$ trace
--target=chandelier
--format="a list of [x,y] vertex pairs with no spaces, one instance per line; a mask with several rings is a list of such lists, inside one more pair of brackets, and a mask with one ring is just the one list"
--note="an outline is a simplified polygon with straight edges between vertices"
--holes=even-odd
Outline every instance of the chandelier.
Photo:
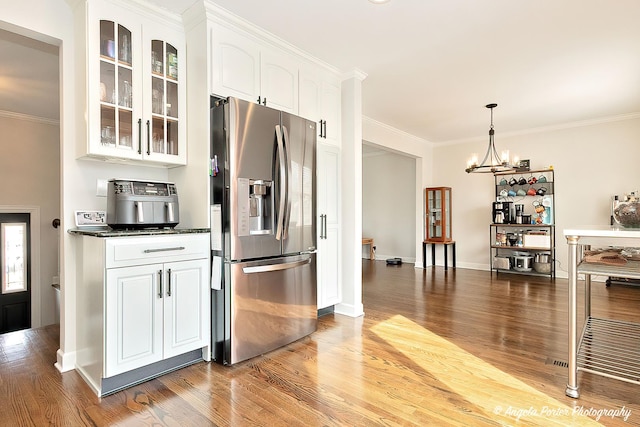
[[471,160],[468,161],[466,171],[468,173],[487,173],[506,172],[515,170],[517,167],[517,158],[514,158],[513,164],[509,164],[509,151],[503,151],[499,157],[495,147],[494,140],[493,110],[498,104],[493,103],[485,106],[491,110],[491,123],[489,131],[489,145],[486,153],[481,163],[478,165],[478,157],[474,154]]

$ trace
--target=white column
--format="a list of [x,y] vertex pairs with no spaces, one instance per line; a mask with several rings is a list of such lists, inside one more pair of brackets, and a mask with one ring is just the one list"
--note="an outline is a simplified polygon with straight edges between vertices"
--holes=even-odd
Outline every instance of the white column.
[[366,78],[366,74],[358,70],[354,70],[343,77],[342,86],[342,162],[341,166],[342,182],[342,198],[341,203],[342,225],[342,302],[334,307],[335,312],[353,317],[364,315],[362,299],[362,267],[361,250],[362,228],[362,81]]

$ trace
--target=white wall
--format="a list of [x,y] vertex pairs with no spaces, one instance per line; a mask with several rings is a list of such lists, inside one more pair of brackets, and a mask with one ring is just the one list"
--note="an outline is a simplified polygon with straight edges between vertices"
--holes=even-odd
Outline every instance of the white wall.
[[[557,273],[559,277],[567,277],[567,245],[562,233],[565,228],[583,225],[609,225],[611,197],[615,194],[623,194],[640,188],[640,169],[638,165],[640,153],[640,114],[589,123],[579,123],[562,128],[546,129],[504,136],[496,129],[496,147],[499,151],[508,149],[512,154],[518,154],[521,159],[530,159],[532,169],[542,169],[553,165],[555,173],[555,201]],[[468,158],[473,152],[483,155],[488,143],[487,139],[434,148],[434,157],[438,159],[434,164],[433,175],[453,188],[453,235],[457,242],[457,266],[466,268],[489,269],[489,224],[491,220],[491,203],[494,198],[494,180],[492,174],[467,174],[464,170]]]
[[[376,259],[384,260],[390,258],[399,257],[405,262],[415,263],[416,259],[415,245],[416,231],[415,221],[416,205],[415,192],[416,170],[416,162],[414,158],[386,151],[380,151],[369,155],[364,153],[363,157],[362,236],[373,238],[376,246]],[[369,246],[363,248],[363,258],[369,258]]]
[[[432,146],[429,142],[364,116],[362,130],[363,140],[390,150],[407,155],[415,159],[415,184],[413,189],[416,209],[414,213],[415,235],[414,245],[415,247],[416,261],[415,265],[421,267],[422,242],[424,238],[424,188],[433,185],[432,163],[433,161]],[[446,183],[442,182],[437,185],[450,186]]]
[[35,302],[34,310],[41,310],[31,316],[37,321],[31,323],[34,327],[56,323],[55,292],[51,285],[54,276],[58,275],[58,229],[53,228],[52,220],[60,217],[60,197],[59,178],[60,174],[59,141],[59,125],[25,116],[0,115],[0,149],[3,153],[0,157],[0,178],[4,183],[0,196],[0,211],[9,206],[30,206],[40,210],[40,242],[33,242],[40,245],[40,262],[32,267],[39,269],[39,273],[32,275],[32,298],[40,298]]
[[61,327],[60,348],[56,365],[62,371],[73,369],[75,364],[76,336],[75,326],[76,322],[76,298],[75,249],[73,237],[64,231],[74,226],[74,210],[96,209],[105,210],[107,199],[96,197],[96,180],[117,177],[143,178],[161,180],[167,179],[168,173],[166,169],[124,165],[76,159],[77,144],[84,144],[86,136],[82,130],[86,125],[86,103],[78,94],[83,93],[82,88],[84,77],[76,72],[85,68],[76,66],[75,54],[83,51],[83,41],[75,38],[73,13],[70,4],[80,4],[77,0],[23,0],[19,2],[5,2],[0,20],[1,28],[43,41],[60,47],[60,83],[61,113],[60,128],[61,189],[61,241],[60,245],[61,263],[61,300],[60,317]]

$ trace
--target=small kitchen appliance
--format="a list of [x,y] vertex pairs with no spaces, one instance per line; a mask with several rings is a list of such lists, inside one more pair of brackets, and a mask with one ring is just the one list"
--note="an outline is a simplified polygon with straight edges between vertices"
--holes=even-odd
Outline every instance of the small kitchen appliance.
[[179,207],[178,196],[175,184],[167,182],[148,181],[125,179],[112,179],[108,182],[107,199],[107,224],[114,229],[174,228],[179,222]]
[[513,202],[500,201],[496,202],[493,202],[493,206],[492,213],[493,222],[497,224],[508,224],[512,222],[513,217],[512,212],[512,208]]

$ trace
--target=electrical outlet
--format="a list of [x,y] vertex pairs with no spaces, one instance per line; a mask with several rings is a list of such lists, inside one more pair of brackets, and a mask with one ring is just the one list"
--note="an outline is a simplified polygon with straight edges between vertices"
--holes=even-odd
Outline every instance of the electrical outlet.
[[99,197],[107,197],[108,184],[108,180],[101,179],[97,179],[97,186],[96,195]]

